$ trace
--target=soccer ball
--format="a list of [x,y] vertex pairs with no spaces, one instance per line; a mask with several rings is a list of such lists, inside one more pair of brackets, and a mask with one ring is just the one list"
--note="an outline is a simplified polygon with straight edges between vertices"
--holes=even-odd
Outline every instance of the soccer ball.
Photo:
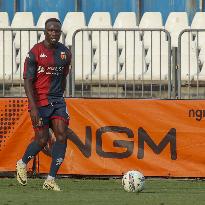
[[130,192],[139,192],[143,190],[144,188],[144,186],[145,178],[141,172],[133,170],[126,172],[123,176],[122,181],[122,185],[125,191]]

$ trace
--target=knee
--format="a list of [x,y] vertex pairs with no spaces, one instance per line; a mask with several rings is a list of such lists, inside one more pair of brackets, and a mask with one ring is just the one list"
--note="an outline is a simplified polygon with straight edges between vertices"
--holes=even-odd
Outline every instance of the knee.
[[41,147],[45,147],[47,144],[47,138],[43,137],[41,139],[40,137],[37,141],[38,143]]
[[63,144],[66,144],[67,142],[67,138],[65,129],[62,129],[58,130],[58,132],[56,136],[56,138],[58,141],[59,142]]
[[57,137],[57,141],[63,144],[67,144],[67,138],[65,134],[63,132],[61,135],[60,133]]

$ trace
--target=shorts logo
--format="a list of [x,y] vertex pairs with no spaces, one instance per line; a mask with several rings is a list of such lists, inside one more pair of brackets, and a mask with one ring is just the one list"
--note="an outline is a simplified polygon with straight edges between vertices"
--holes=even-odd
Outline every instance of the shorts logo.
[[65,60],[66,59],[66,55],[65,52],[61,52],[61,55],[60,56],[62,60]]

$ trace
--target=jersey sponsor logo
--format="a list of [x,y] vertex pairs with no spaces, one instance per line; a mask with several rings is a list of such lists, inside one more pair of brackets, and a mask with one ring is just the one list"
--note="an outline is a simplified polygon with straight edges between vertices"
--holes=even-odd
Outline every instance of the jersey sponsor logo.
[[48,56],[43,53],[41,53],[40,56],[40,58],[48,58],[46,57]]
[[37,73],[41,73],[45,72],[45,68],[41,66],[39,66],[37,70]]
[[57,75],[57,76],[61,74],[63,69],[64,69],[63,65],[61,68],[61,66],[57,67],[53,66],[55,67],[51,66],[47,68],[47,70],[46,74],[51,75]]
[[66,55],[65,52],[61,52],[61,56],[60,54],[62,60],[65,60],[66,59]]
[[57,75],[57,76],[61,74],[64,68],[63,66],[50,66],[46,68],[42,67],[43,66],[38,66],[37,72],[38,74],[41,73],[45,73],[47,75]]

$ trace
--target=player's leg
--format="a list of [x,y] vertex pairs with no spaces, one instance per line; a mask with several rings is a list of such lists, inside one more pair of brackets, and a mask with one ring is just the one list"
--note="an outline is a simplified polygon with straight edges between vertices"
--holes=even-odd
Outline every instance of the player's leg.
[[67,146],[67,132],[66,134],[68,123],[68,114],[67,114],[65,105],[58,105],[57,108],[53,114],[52,118],[52,128],[54,132],[56,139],[56,140],[53,145],[52,150],[52,160],[48,177],[44,183],[43,188],[45,189],[49,189],[57,191],[60,191],[60,189],[56,183],[55,182],[55,178],[58,171],[65,157],[66,150]]
[[17,175],[17,181],[22,185],[26,185],[27,183],[27,175],[26,166],[29,161],[40,152],[47,143],[48,135],[48,128],[42,128],[38,131],[35,131],[35,133],[36,139],[29,144],[22,158],[22,159],[19,160],[16,165]]
[[17,175],[17,181],[22,185],[26,185],[27,183],[27,175],[26,166],[30,160],[40,152],[47,143],[48,138],[49,134],[49,125],[48,127],[49,118],[44,115],[45,112],[46,114],[46,110],[44,111],[41,110],[43,109],[39,109],[39,114],[42,118],[42,125],[37,127],[38,126],[33,125],[33,126],[35,133],[35,138],[28,146],[22,158],[22,159],[19,160],[16,165]]
[[49,137],[47,143],[47,144],[41,151],[46,155],[50,157],[53,155],[51,154],[52,152],[53,144],[55,143],[56,139],[51,126],[50,128],[49,126]]

